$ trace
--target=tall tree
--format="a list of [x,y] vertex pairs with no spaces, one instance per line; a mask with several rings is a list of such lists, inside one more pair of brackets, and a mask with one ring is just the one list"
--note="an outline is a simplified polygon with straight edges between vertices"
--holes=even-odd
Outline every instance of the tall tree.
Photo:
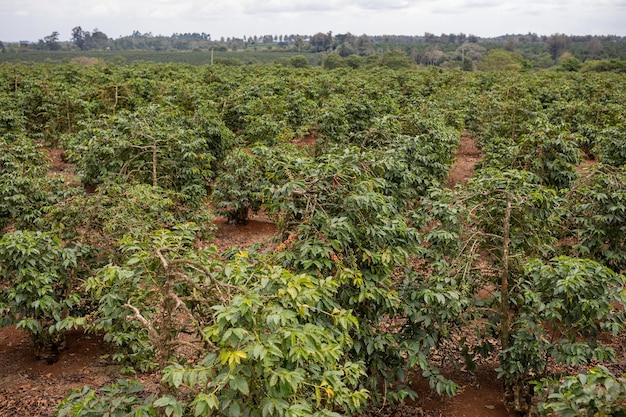
[[84,49],[85,45],[85,33],[81,27],[77,26],[72,29],[72,35],[71,39],[74,44],[80,49]]
[[59,36],[59,32],[55,31],[49,35],[44,37],[44,42],[47,49],[52,50],[59,50],[61,47],[59,43],[58,42]]
[[587,50],[590,58],[595,59],[601,58],[604,52],[604,50],[601,42],[599,38],[597,37],[593,37],[587,44]]
[[301,51],[304,45],[304,42],[301,36],[298,35],[295,40],[295,46],[298,52],[302,52]]
[[567,35],[563,34],[553,34],[547,39],[546,43],[549,51],[553,60],[556,60],[568,47],[570,43],[570,39]]
[[85,32],[85,49],[104,49],[108,46],[108,42],[109,38],[105,33],[96,28],[91,32],[93,33]]
[[360,36],[359,35],[356,45],[357,45],[358,53],[359,55],[363,56],[367,55],[371,47],[371,42],[369,36],[368,36],[364,34]]
[[329,50],[332,46],[332,31],[326,34],[319,32],[311,37],[309,42],[312,48],[317,52],[325,51]]

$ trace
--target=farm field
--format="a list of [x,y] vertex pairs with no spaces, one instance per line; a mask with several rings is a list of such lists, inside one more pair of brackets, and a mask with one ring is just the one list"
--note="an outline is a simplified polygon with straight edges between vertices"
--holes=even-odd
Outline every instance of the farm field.
[[612,73],[442,71],[438,69],[350,69],[292,68],[270,64],[234,67],[147,63],[83,65],[49,64],[0,66],[0,326],[0,415],[55,415],[68,416],[102,415],[114,411],[121,415],[326,416],[450,416],[579,415],[584,411],[617,415],[626,409],[625,292],[626,246],[626,76]]
[[[44,63],[51,64],[67,64],[71,62],[110,62],[118,64],[139,64],[147,62],[162,63],[172,63],[182,65],[209,65],[213,62],[217,64],[229,63],[233,65],[242,65],[250,63],[266,63],[281,59],[288,62],[291,57],[302,55],[296,52],[285,52],[281,51],[265,52],[247,51],[243,52],[223,51],[213,51],[209,50],[201,50],[180,52],[130,50],[132,51],[110,51],[104,50],[82,51],[31,51],[8,54],[0,54],[0,64],[40,64]],[[321,57],[311,56],[310,61],[315,62],[321,61]]]

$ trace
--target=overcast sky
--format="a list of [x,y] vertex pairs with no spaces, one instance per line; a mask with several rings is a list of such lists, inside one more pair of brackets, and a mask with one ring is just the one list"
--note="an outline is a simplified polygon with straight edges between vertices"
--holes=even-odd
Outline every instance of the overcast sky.
[[168,35],[173,33],[202,32],[210,34],[213,38],[273,34],[312,34],[324,32],[378,35],[387,34],[410,35],[462,33],[488,37],[510,34],[536,33],[540,35],[559,33],[578,35],[626,35],[626,0],[97,0],[0,0],[0,41],[37,40],[58,30],[61,40],[69,40],[72,27],[80,26],[88,32],[96,28],[113,38],[129,35],[135,30],[144,33]]

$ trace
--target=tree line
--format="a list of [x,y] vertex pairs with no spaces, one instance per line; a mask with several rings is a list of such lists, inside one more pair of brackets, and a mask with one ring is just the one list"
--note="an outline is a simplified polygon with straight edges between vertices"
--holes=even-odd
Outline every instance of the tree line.
[[340,67],[355,67],[380,63],[387,60],[383,65],[393,67],[405,67],[413,65],[434,66],[449,69],[478,70],[512,70],[558,68],[568,71],[587,70],[621,72],[626,71],[626,38],[614,35],[594,36],[571,36],[563,34],[539,35],[533,33],[484,38],[465,33],[437,35],[430,33],[417,36],[397,35],[338,34],[319,32],[313,35],[283,34],[248,35],[215,39],[208,33],[174,33],[170,36],[157,35],[135,31],[130,35],[113,39],[97,28],[87,31],[78,25],[71,30],[70,41],[59,41],[60,33],[55,31],[36,42],[0,43],[0,53],[27,59],[25,52],[48,52],[69,53],[108,51],[119,52],[141,51],[155,53],[184,51],[230,53],[252,52],[247,55],[236,55],[236,64],[256,62],[251,56],[271,52],[270,60],[285,58],[283,54],[303,54],[302,63],[322,66],[329,69]]

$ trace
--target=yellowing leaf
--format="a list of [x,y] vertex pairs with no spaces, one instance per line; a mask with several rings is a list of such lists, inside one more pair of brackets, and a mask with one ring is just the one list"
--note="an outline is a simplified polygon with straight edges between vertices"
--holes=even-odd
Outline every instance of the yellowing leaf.
[[224,350],[220,352],[220,363],[224,364],[228,363],[229,367],[233,369],[240,364],[242,359],[247,359],[248,355],[244,351],[234,350]]

